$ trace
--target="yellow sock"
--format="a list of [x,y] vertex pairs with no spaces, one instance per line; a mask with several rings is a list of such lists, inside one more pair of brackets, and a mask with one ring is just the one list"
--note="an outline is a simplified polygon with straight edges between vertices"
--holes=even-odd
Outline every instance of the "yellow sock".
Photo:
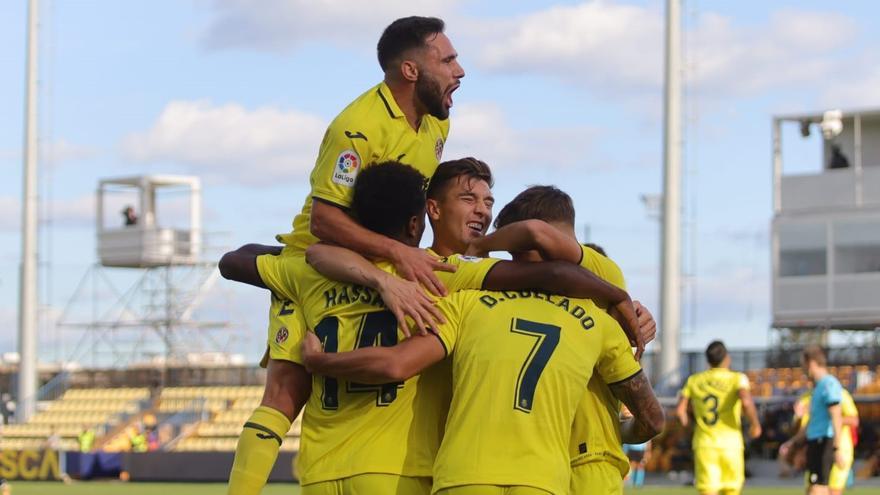
[[283,439],[290,427],[291,423],[284,414],[274,409],[264,406],[260,406],[252,414],[245,424],[239,439],[230,476],[227,495],[258,495],[266,483],[277,457]]

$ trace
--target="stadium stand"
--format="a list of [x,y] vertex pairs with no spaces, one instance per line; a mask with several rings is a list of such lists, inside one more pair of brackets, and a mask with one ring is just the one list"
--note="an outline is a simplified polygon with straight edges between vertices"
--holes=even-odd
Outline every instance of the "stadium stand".
[[[264,388],[257,386],[250,387],[190,387],[178,389],[167,389],[163,391],[160,409],[165,406],[165,397],[173,398],[175,405],[180,401],[184,404],[198,398],[205,398],[205,408],[209,411],[209,417],[191,429],[191,432],[179,441],[173,450],[180,451],[234,451],[242,426],[250,414],[259,404]],[[281,451],[296,451],[299,446],[299,441],[301,418],[296,418],[281,447]]]
[[[71,389],[66,391],[60,399],[51,401],[27,423],[3,426],[0,449],[36,449],[45,447],[50,436],[54,434],[61,438],[58,447],[64,450],[79,450],[77,437],[87,427],[99,433],[95,446],[100,450],[108,452],[120,452],[132,450],[131,439],[140,433],[157,430],[158,447],[178,451],[234,451],[242,426],[253,409],[259,404],[263,391],[262,386],[210,386],[206,387],[166,387],[151,401],[149,388]],[[284,451],[296,451],[298,447],[301,421],[297,418],[280,448]]]
[[48,402],[44,409],[37,413],[27,423],[4,425],[0,439],[0,449],[37,449],[46,447],[53,434],[58,436],[58,447],[64,450],[78,450],[77,436],[87,427],[98,431],[105,431],[126,420],[128,416],[138,413],[142,407],[141,403],[149,398],[149,390],[145,388],[114,388],[112,389],[75,389],[67,390],[60,399]]

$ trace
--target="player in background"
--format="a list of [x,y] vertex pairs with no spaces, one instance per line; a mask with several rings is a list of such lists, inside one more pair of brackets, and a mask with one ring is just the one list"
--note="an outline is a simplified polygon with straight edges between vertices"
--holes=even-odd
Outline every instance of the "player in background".
[[645,476],[645,468],[650,459],[651,453],[651,441],[638,444],[624,444],[623,447],[624,454],[629,458],[630,470],[626,479],[630,479],[630,485],[636,488],[640,488],[644,486]]
[[[841,421],[842,427],[839,447],[845,461],[843,469],[836,464],[832,466],[829,478],[829,490],[832,495],[841,495],[846,487],[849,479],[854,457],[854,449],[858,440],[857,432],[860,420],[857,408],[851,394],[845,389],[841,390]],[[810,391],[801,396],[798,401],[806,412],[798,418],[797,413],[795,418],[798,422],[799,429],[796,435],[788,442],[780,446],[780,457],[802,444],[805,438],[806,428],[809,421],[809,409],[812,392]]]
[[753,439],[760,437],[762,430],[751,394],[748,380],[745,374],[730,370],[731,359],[722,341],[712,341],[705,352],[710,369],[690,376],[680,394],[676,415],[684,427],[689,425],[688,406],[692,407],[695,423],[692,445],[694,453],[695,473],[695,486],[701,495],[729,494],[736,495],[741,492],[744,481],[744,446],[741,421],[741,413],[744,408],[749,421],[749,437]]
[[[842,407],[843,389],[838,380],[828,372],[826,365],[827,361],[823,350],[817,346],[810,346],[804,349],[801,359],[802,367],[814,385],[809,406],[808,420],[805,429],[779,447],[784,456],[797,441],[806,438],[807,444],[806,479],[808,495],[824,495],[829,494],[830,476],[833,465],[841,471],[848,467],[846,447],[843,432]],[[848,442],[852,443],[851,435]]]
[[[280,299],[272,283],[279,279],[279,258],[286,256],[302,256],[309,245],[321,239],[349,247],[368,256],[390,260],[405,278],[420,282],[439,295],[446,291],[432,271],[446,268],[428,253],[361,228],[347,213],[355,180],[362,169],[376,162],[392,159],[411,164],[429,178],[439,162],[449,129],[448,117],[453,95],[465,75],[441,19],[427,17],[407,17],[395,21],[386,28],[377,45],[378,62],[384,74],[383,81],[354,100],[330,124],[319,149],[318,157],[310,178],[311,189],[300,214],[294,218],[292,232],[278,237],[285,245],[283,249],[253,245],[245,246],[224,256],[220,267],[224,277],[273,290],[270,308],[267,348],[262,364],[268,368],[266,388],[260,405],[246,422],[237,447],[228,490],[229,494],[256,494],[260,492],[276,459],[281,442],[309,395],[311,378],[296,361],[299,343],[290,336],[300,335],[298,310],[293,302]],[[419,287],[410,287],[409,293],[415,294]]]
[[[560,259],[579,264],[615,286],[625,289],[624,275],[617,264],[606,256],[602,248],[593,244],[579,244],[574,230],[575,214],[572,198],[554,186],[532,186],[521,193],[502,209],[495,222],[496,231],[472,243],[468,252],[478,254],[507,248],[513,251],[539,250],[544,259]],[[621,494],[623,490],[623,480],[629,469],[629,461],[622,448],[620,421],[620,404],[599,376],[593,374],[578,410],[573,427],[570,448],[572,471],[570,492],[574,494],[588,493]],[[645,345],[655,337],[656,325],[650,312],[636,301],[642,345],[634,341],[639,356]]]
[[[315,375],[312,394],[304,417],[298,470],[305,495],[337,493],[419,493],[425,490],[436,448],[431,449],[431,443],[439,443],[441,421],[430,416],[443,408],[433,400],[439,397],[433,389],[420,391],[419,380],[393,380],[378,387],[363,383],[342,383]],[[314,328],[328,350],[347,350],[379,345],[392,345],[398,341],[397,322],[375,293],[362,286],[331,281],[316,272],[300,257],[285,258],[284,278],[279,285],[283,297],[299,302],[307,328]],[[415,169],[394,163],[384,163],[364,171],[356,182],[352,211],[365,227],[411,245],[418,245],[424,226],[425,199],[421,189],[423,178]],[[467,287],[493,287],[523,290],[528,287],[553,288],[579,296],[590,294],[627,298],[624,292],[603,282],[585,270],[565,263],[524,263],[487,259],[478,260],[459,256],[447,259],[458,268],[454,274],[442,273],[443,282],[453,291]],[[396,192],[387,196],[388,187]]]
[[[639,488],[644,486],[645,472],[646,464],[650,461],[652,441],[649,441],[638,444],[623,444],[623,451],[629,460],[630,469],[624,481],[629,480],[632,487]],[[626,406],[621,406],[620,414],[621,418],[627,418],[633,415]],[[600,247],[593,245],[589,246],[604,254],[604,250]]]

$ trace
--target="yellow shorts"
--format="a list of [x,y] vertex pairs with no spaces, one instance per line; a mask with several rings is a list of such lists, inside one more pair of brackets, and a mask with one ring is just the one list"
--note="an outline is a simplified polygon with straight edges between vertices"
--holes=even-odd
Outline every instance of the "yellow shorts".
[[589,462],[571,467],[570,495],[581,495],[585,494],[596,495],[622,495],[623,491],[623,481],[619,469],[614,465],[608,462]]
[[552,495],[551,492],[530,486],[509,486],[487,485],[462,485],[460,486],[446,488],[435,492],[435,495]]
[[831,490],[843,490],[845,487],[848,480],[853,461],[853,452],[843,452],[846,459],[846,466],[842,469],[835,464],[833,464],[830,472],[828,485]]
[[280,275],[288,258],[294,255],[262,255],[257,257],[257,268],[262,280],[272,293],[270,305],[267,341],[267,349],[260,363],[261,367],[267,367],[269,359],[291,361],[302,365],[300,346],[306,330],[306,325],[298,304],[284,298],[283,294],[292,292],[288,289],[280,286],[285,278]]
[[694,450],[695,470],[695,485],[699,493],[739,493],[744,483],[744,454],[742,449],[700,448]]
[[376,495],[380,494],[397,495],[431,495],[432,479],[428,477],[414,477],[377,473],[368,473],[341,479],[314,483],[302,486],[301,495]]

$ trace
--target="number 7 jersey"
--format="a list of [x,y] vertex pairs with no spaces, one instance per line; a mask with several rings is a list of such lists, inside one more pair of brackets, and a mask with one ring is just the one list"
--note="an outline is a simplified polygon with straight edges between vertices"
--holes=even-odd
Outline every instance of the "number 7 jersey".
[[449,296],[438,304],[448,321],[440,329],[440,340],[452,357],[453,395],[445,433],[434,467],[434,491],[464,485],[532,486],[553,493],[568,493],[570,462],[568,448],[575,412],[594,370],[608,383],[625,380],[641,370],[630,350],[628,341],[616,321],[589,300],[571,298],[534,291],[463,291]]
[[741,421],[742,404],[738,392],[742,389],[749,390],[749,382],[744,374],[724,368],[711,368],[705,371],[690,376],[681,392],[682,396],[688,399],[692,408],[696,424],[693,439],[693,449],[702,448],[744,449]]

